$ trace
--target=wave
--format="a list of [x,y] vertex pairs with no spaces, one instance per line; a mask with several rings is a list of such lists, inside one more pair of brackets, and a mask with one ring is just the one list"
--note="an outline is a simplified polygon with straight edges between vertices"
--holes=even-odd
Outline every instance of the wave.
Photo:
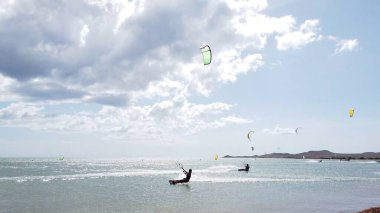
[[190,181],[195,182],[202,182],[223,183],[233,183],[244,182],[248,183],[267,182],[315,182],[336,181],[380,181],[380,178],[371,178],[349,177],[328,177],[306,178],[285,178],[277,177],[279,178],[273,177],[243,177],[245,178],[237,177],[215,177],[197,176],[199,177],[195,177]]
[[379,162],[372,160],[368,161],[358,161],[358,163],[363,164],[376,164]]
[[[11,181],[22,182],[39,180],[40,181],[46,182],[54,180],[71,180],[90,179],[110,177],[119,177],[142,176],[150,176],[167,175],[172,174],[177,175],[179,179],[183,178],[183,175],[181,171],[177,169],[173,170],[157,170],[141,169],[137,169],[126,171],[107,171],[84,173],[79,173],[85,171],[82,169],[77,171],[77,174],[59,175],[32,176],[3,177],[0,177],[0,181]],[[233,165],[217,165],[202,169],[197,170],[197,173],[202,174],[215,173],[213,174],[221,173],[225,173],[233,171],[237,171],[238,167]]]
[[[380,181],[380,178],[352,177],[297,177],[299,178],[291,177],[214,177],[208,176],[201,173],[197,172],[197,174],[192,176],[191,182],[204,182],[223,183],[246,182],[250,183],[263,182],[313,182],[336,181]],[[0,178],[0,181],[14,181],[20,183],[30,181],[38,181],[47,182],[55,180],[68,181],[88,179],[104,178],[113,177],[121,177],[144,176],[151,176],[171,174],[176,174],[178,175],[177,179],[183,178],[183,174],[178,174],[177,170],[170,170],[162,171],[157,170],[153,171],[144,171],[124,172],[102,173],[95,173],[79,174],[67,175],[45,176],[31,176],[9,177],[4,177]],[[376,172],[374,173],[380,175],[380,172]]]
[[77,174],[65,175],[61,175],[39,176],[28,176],[8,177],[4,177],[0,178],[0,181],[11,181],[22,182],[39,180],[45,182],[51,181],[54,180],[69,180],[92,179],[98,178],[115,177],[120,177],[143,176],[151,176],[171,174],[178,174],[178,170],[134,170],[136,171],[116,172],[111,172],[93,173]]
[[308,163],[319,163],[319,160],[307,160]]
[[197,170],[197,173],[224,173],[234,171],[236,171],[240,168],[234,165],[225,165],[221,164],[221,165],[212,166],[204,169]]

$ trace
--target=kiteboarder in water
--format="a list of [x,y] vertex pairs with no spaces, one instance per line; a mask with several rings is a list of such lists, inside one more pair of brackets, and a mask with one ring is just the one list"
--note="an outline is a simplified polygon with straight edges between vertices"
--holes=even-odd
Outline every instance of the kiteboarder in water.
[[169,180],[169,183],[174,185],[178,183],[185,183],[189,182],[191,177],[192,172],[192,168],[191,170],[190,168],[188,172],[181,167],[181,168],[183,171],[183,172],[186,176],[185,178],[178,180]]
[[248,172],[250,168],[249,164],[246,164],[245,168],[243,169],[238,169],[238,171],[244,171]]

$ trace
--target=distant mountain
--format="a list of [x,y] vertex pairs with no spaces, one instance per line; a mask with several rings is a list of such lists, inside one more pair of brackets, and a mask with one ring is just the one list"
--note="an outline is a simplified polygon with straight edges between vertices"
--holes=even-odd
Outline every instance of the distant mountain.
[[286,158],[303,159],[301,158],[310,159],[330,159],[351,160],[380,160],[380,152],[375,153],[375,152],[353,153],[334,153],[327,150],[322,150],[318,151],[311,151],[294,154],[284,153],[274,153],[261,155],[245,156],[233,156],[227,155],[222,158]]

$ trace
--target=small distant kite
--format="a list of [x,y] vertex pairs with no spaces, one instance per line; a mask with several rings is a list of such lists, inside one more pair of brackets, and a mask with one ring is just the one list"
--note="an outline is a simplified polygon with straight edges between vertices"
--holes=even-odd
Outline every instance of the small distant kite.
[[250,135],[255,133],[253,132],[255,131],[249,131],[247,135],[247,137],[249,140],[250,142],[251,140]]
[[212,59],[212,55],[210,47],[207,45],[204,46],[200,48],[202,53],[204,65],[208,65],[210,64]]
[[297,127],[295,130],[295,132],[298,136],[298,132],[300,128],[301,130],[301,127]]
[[[251,131],[249,131],[247,135],[248,140],[251,142],[251,135],[255,133],[254,132],[253,130]],[[254,151],[254,147],[253,146],[251,147],[252,151]]]
[[352,109],[349,109],[349,115],[351,119],[354,115],[354,110],[355,112],[354,108],[350,108]]

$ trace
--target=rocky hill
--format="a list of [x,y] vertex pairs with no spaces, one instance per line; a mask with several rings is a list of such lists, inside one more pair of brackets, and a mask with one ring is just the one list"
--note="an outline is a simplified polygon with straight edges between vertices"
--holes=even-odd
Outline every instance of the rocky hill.
[[375,152],[353,153],[334,153],[327,150],[322,150],[318,151],[311,151],[294,154],[284,153],[274,153],[262,155],[244,156],[233,156],[227,155],[222,158],[286,158],[303,159],[301,158],[310,159],[330,159],[351,160],[380,160],[380,152]]

